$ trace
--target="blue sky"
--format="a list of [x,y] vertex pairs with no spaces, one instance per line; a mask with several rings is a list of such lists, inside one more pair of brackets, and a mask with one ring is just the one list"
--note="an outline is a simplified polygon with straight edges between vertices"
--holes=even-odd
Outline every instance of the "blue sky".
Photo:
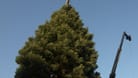
[[[97,70],[101,73],[102,78],[108,78],[111,70],[116,53],[117,49],[119,45],[122,33],[123,32],[125,31],[132,35],[133,39],[131,43],[125,40],[123,48],[116,73],[118,73],[117,74],[116,78],[137,78],[138,76],[137,71],[138,73],[138,61],[135,61],[138,59],[137,55],[138,55],[137,49],[138,41],[137,31],[138,27],[138,4],[137,6],[138,1],[136,0],[71,0],[71,5],[76,8],[76,9],[79,13],[82,20],[85,26],[89,28],[89,32],[94,34],[94,37],[95,47],[99,54],[99,57],[97,61],[98,66],[99,66]],[[0,78],[14,78],[15,73],[16,69],[19,66],[15,63],[15,59],[18,54],[18,50],[22,48],[29,37],[34,35],[35,30],[37,29],[40,24],[44,24],[46,20],[49,20],[52,13],[57,10],[64,4],[65,0],[0,0]]]

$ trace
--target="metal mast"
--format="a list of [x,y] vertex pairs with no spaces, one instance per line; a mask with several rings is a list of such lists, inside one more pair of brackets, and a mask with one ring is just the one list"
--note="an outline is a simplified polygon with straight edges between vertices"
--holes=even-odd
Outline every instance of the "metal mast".
[[114,61],[114,62],[111,73],[110,74],[110,78],[115,78],[116,72],[115,74],[117,66],[120,56],[120,55],[122,48],[125,36],[127,41],[128,40],[131,41],[131,36],[129,34],[128,36],[126,32],[124,32],[122,36],[121,42],[119,47],[117,51],[116,57]]

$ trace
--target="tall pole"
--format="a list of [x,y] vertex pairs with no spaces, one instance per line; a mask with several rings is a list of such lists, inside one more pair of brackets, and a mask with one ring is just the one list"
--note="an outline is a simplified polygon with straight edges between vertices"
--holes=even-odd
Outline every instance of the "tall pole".
[[120,55],[122,48],[125,36],[127,40],[131,41],[131,36],[126,34],[126,33],[125,31],[122,35],[121,42],[119,47],[117,51],[116,57],[114,61],[114,62],[111,73],[110,74],[110,78],[115,78],[116,74],[116,72],[115,74],[117,66],[120,56]]

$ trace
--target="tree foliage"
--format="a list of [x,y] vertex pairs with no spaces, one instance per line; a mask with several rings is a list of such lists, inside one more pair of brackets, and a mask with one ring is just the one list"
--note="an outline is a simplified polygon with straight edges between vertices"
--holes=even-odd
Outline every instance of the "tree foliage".
[[62,7],[57,11],[52,14],[51,19],[44,24],[39,26],[39,27],[36,31],[34,37],[30,37],[23,48],[19,50],[19,54],[16,58],[16,61],[19,66],[16,72],[15,77],[16,78],[100,78],[99,73],[95,71],[97,67],[96,61],[98,56],[97,52],[94,48],[94,42],[92,41],[93,35],[89,33],[88,34],[88,29],[84,27],[79,15],[71,5],[65,5]]

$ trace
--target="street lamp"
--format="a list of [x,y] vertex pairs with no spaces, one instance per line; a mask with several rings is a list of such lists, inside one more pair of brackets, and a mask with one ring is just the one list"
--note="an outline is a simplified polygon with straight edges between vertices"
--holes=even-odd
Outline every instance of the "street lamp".
[[110,78],[115,78],[116,72],[115,74],[117,66],[119,59],[122,48],[124,40],[125,37],[127,39],[125,40],[131,41],[131,36],[129,35],[125,32],[123,32],[121,42],[119,47],[117,51],[116,57],[114,61],[114,62],[111,73],[110,74]]

